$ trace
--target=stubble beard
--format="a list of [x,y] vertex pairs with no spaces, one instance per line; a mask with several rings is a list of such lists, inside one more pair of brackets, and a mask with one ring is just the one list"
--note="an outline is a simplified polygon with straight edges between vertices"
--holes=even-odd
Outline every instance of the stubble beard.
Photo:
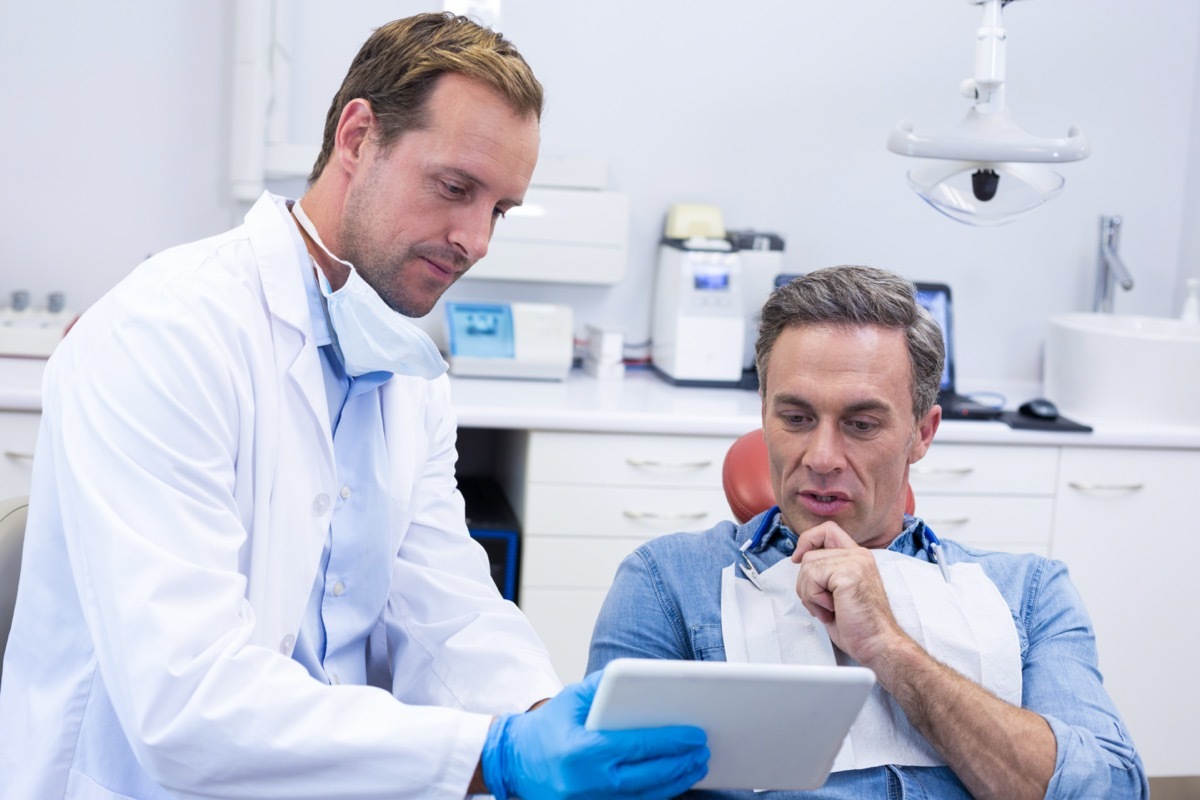
[[[443,293],[473,264],[469,260],[447,248],[421,242],[407,246],[397,254],[378,253],[361,227],[360,221],[364,219],[361,204],[352,204],[347,211],[340,235],[345,258],[352,263],[365,282],[373,288],[390,308],[406,317],[417,318],[427,316]],[[426,281],[427,287],[417,286],[422,280],[421,272],[426,269],[423,258],[451,267],[456,271],[449,284],[442,285],[432,278]]]

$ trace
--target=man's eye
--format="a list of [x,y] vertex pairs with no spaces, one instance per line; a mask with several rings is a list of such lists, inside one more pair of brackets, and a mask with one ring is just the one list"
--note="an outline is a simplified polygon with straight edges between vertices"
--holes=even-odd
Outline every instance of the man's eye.
[[465,194],[466,190],[462,187],[456,184],[447,182],[443,182],[443,186],[447,194],[453,196],[460,196]]
[[873,431],[875,427],[874,423],[861,420],[852,420],[847,423],[852,430],[858,433],[865,433]]
[[506,210],[499,207],[493,208],[493,217],[502,219],[505,218]]

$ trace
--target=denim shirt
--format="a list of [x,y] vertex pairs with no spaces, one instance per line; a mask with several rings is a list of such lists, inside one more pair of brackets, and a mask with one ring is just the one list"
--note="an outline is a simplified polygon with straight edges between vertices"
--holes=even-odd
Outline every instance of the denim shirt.
[[[1041,715],[1049,723],[1057,743],[1055,767],[1046,798],[1130,798],[1150,796],[1144,770],[1128,733],[1102,683],[1091,621],[1063,563],[1031,554],[1011,554],[977,550],[943,539],[943,550],[948,563],[975,562],[994,583],[1010,608],[1018,636],[1022,665],[1022,706]],[[722,570],[740,558],[739,548],[752,537],[765,516],[761,514],[740,527],[725,521],[704,532],[671,534],[642,545],[622,562],[597,620],[591,644],[588,672],[596,670],[618,657],[725,661],[720,604]],[[832,773],[823,788],[810,792],[710,792],[705,797],[847,800],[854,798],[970,798],[968,791],[948,767],[886,766]],[[746,554],[760,573],[791,554],[797,537],[776,519],[761,543]],[[906,516],[903,531],[887,549],[928,561],[921,519]]]

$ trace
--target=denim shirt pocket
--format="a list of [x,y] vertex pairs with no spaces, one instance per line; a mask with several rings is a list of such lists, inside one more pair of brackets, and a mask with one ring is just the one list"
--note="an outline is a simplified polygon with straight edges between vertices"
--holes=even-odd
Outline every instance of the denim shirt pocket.
[[708,624],[692,625],[690,629],[691,645],[694,660],[707,661],[726,661],[721,624]]

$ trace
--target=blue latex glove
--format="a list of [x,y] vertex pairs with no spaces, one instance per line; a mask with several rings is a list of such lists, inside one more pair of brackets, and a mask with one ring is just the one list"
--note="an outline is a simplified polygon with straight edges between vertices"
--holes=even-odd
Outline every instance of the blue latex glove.
[[517,797],[527,800],[547,798],[670,798],[682,793],[706,775],[709,756],[704,730],[689,725],[619,731],[588,731],[583,727],[602,672],[597,671],[578,683],[566,687],[552,699],[533,711],[496,718],[489,731],[481,757],[484,781],[497,800]]

